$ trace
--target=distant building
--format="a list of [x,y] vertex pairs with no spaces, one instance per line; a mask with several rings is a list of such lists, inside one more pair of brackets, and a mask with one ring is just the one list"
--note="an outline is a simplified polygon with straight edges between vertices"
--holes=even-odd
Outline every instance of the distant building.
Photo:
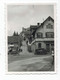
[[22,28],[22,30],[21,34],[23,38],[29,39],[30,35],[30,27],[28,28]]
[[35,39],[35,33],[36,29],[40,26],[40,23],[37,23],[37,25],[30,25],[30,29],[32,41],[33,40]]
[[8,45],[10,45],[11,44],[20,46],[20,37],[18,36],[8,36]]
[[19,32],[21,33],[19,34],[22,38],[23,40],[25,36],[25,32],[21,31],[23,32]]
[[[39,48],[43,48],[47,50],[47,51],[51,53],[51,52],[54,48],[54,20],[49,16],[45,21],[38,26],[38,28],[33,27],[35,28],[33,36],[34,40],[32,40],[31,45],[31,49],[34,53],[35,51],[35,50]],[[37,26],[36,25],[36,27],[37,27]]]

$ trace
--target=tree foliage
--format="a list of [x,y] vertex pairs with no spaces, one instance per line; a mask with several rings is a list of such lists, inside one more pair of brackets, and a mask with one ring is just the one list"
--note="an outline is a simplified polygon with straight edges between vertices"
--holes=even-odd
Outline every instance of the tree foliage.
[[13,36],[18,36],[18,31],[17,34],[14,30]]

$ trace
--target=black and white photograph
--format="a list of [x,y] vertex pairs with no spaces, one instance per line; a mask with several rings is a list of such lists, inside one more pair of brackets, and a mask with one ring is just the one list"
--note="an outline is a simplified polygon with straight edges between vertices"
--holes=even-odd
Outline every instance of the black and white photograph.
[[7,40],[7,65],[8,67],[7,71],[10,72],[50,72],[50,73],[55,71],[55,53],[56,55],[55,50],[55,19],[54,15],[55,17],[54,8],[54,4],[11,4],[6,6],[8,7],[6,8],[7,12]]

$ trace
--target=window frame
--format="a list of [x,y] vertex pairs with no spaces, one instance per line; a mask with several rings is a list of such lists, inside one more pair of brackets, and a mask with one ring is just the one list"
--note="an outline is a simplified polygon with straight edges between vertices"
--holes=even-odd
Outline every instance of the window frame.
[[[37,38],[42,38],[43,37],[43,33],[41,32],[39,32],[35,35],[37,35]],[[39,34],[40,34],[40,35],[39,36]]]
[[49,22],[46,26],[47,29],[53,29],[53,25],[50,23]]
[[38,43],[38,48],[41,48],[41,43]]
[[[54,38],[54,32],[48,32],[46,32],[46,38]],[[49,33],[50,33],[50,37],[49,34]],[[53,36],[52,37],[52,35],[53,35]]]

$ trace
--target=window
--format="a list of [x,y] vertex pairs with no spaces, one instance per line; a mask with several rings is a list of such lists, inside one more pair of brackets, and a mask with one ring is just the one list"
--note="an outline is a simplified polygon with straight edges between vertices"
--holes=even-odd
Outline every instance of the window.
[[46,24],[46,28],[49,29],[53,29],[53,25],[50,24],[50,22],[47,26]]
[[40,32],[38,33],[37,34],[37,38],[42,38],[43,36],[44,35]]
[[41,43],[38,43],[38,48],[41,48]]
[[54,33],[52,32],[46,32],[46,37],[49,38],[54,38]]
[[46,49],[49,53],[50,49],[50,45],[48,44],[46,44]]
[[51,50],[54,50],[54,44],[51,44]]

